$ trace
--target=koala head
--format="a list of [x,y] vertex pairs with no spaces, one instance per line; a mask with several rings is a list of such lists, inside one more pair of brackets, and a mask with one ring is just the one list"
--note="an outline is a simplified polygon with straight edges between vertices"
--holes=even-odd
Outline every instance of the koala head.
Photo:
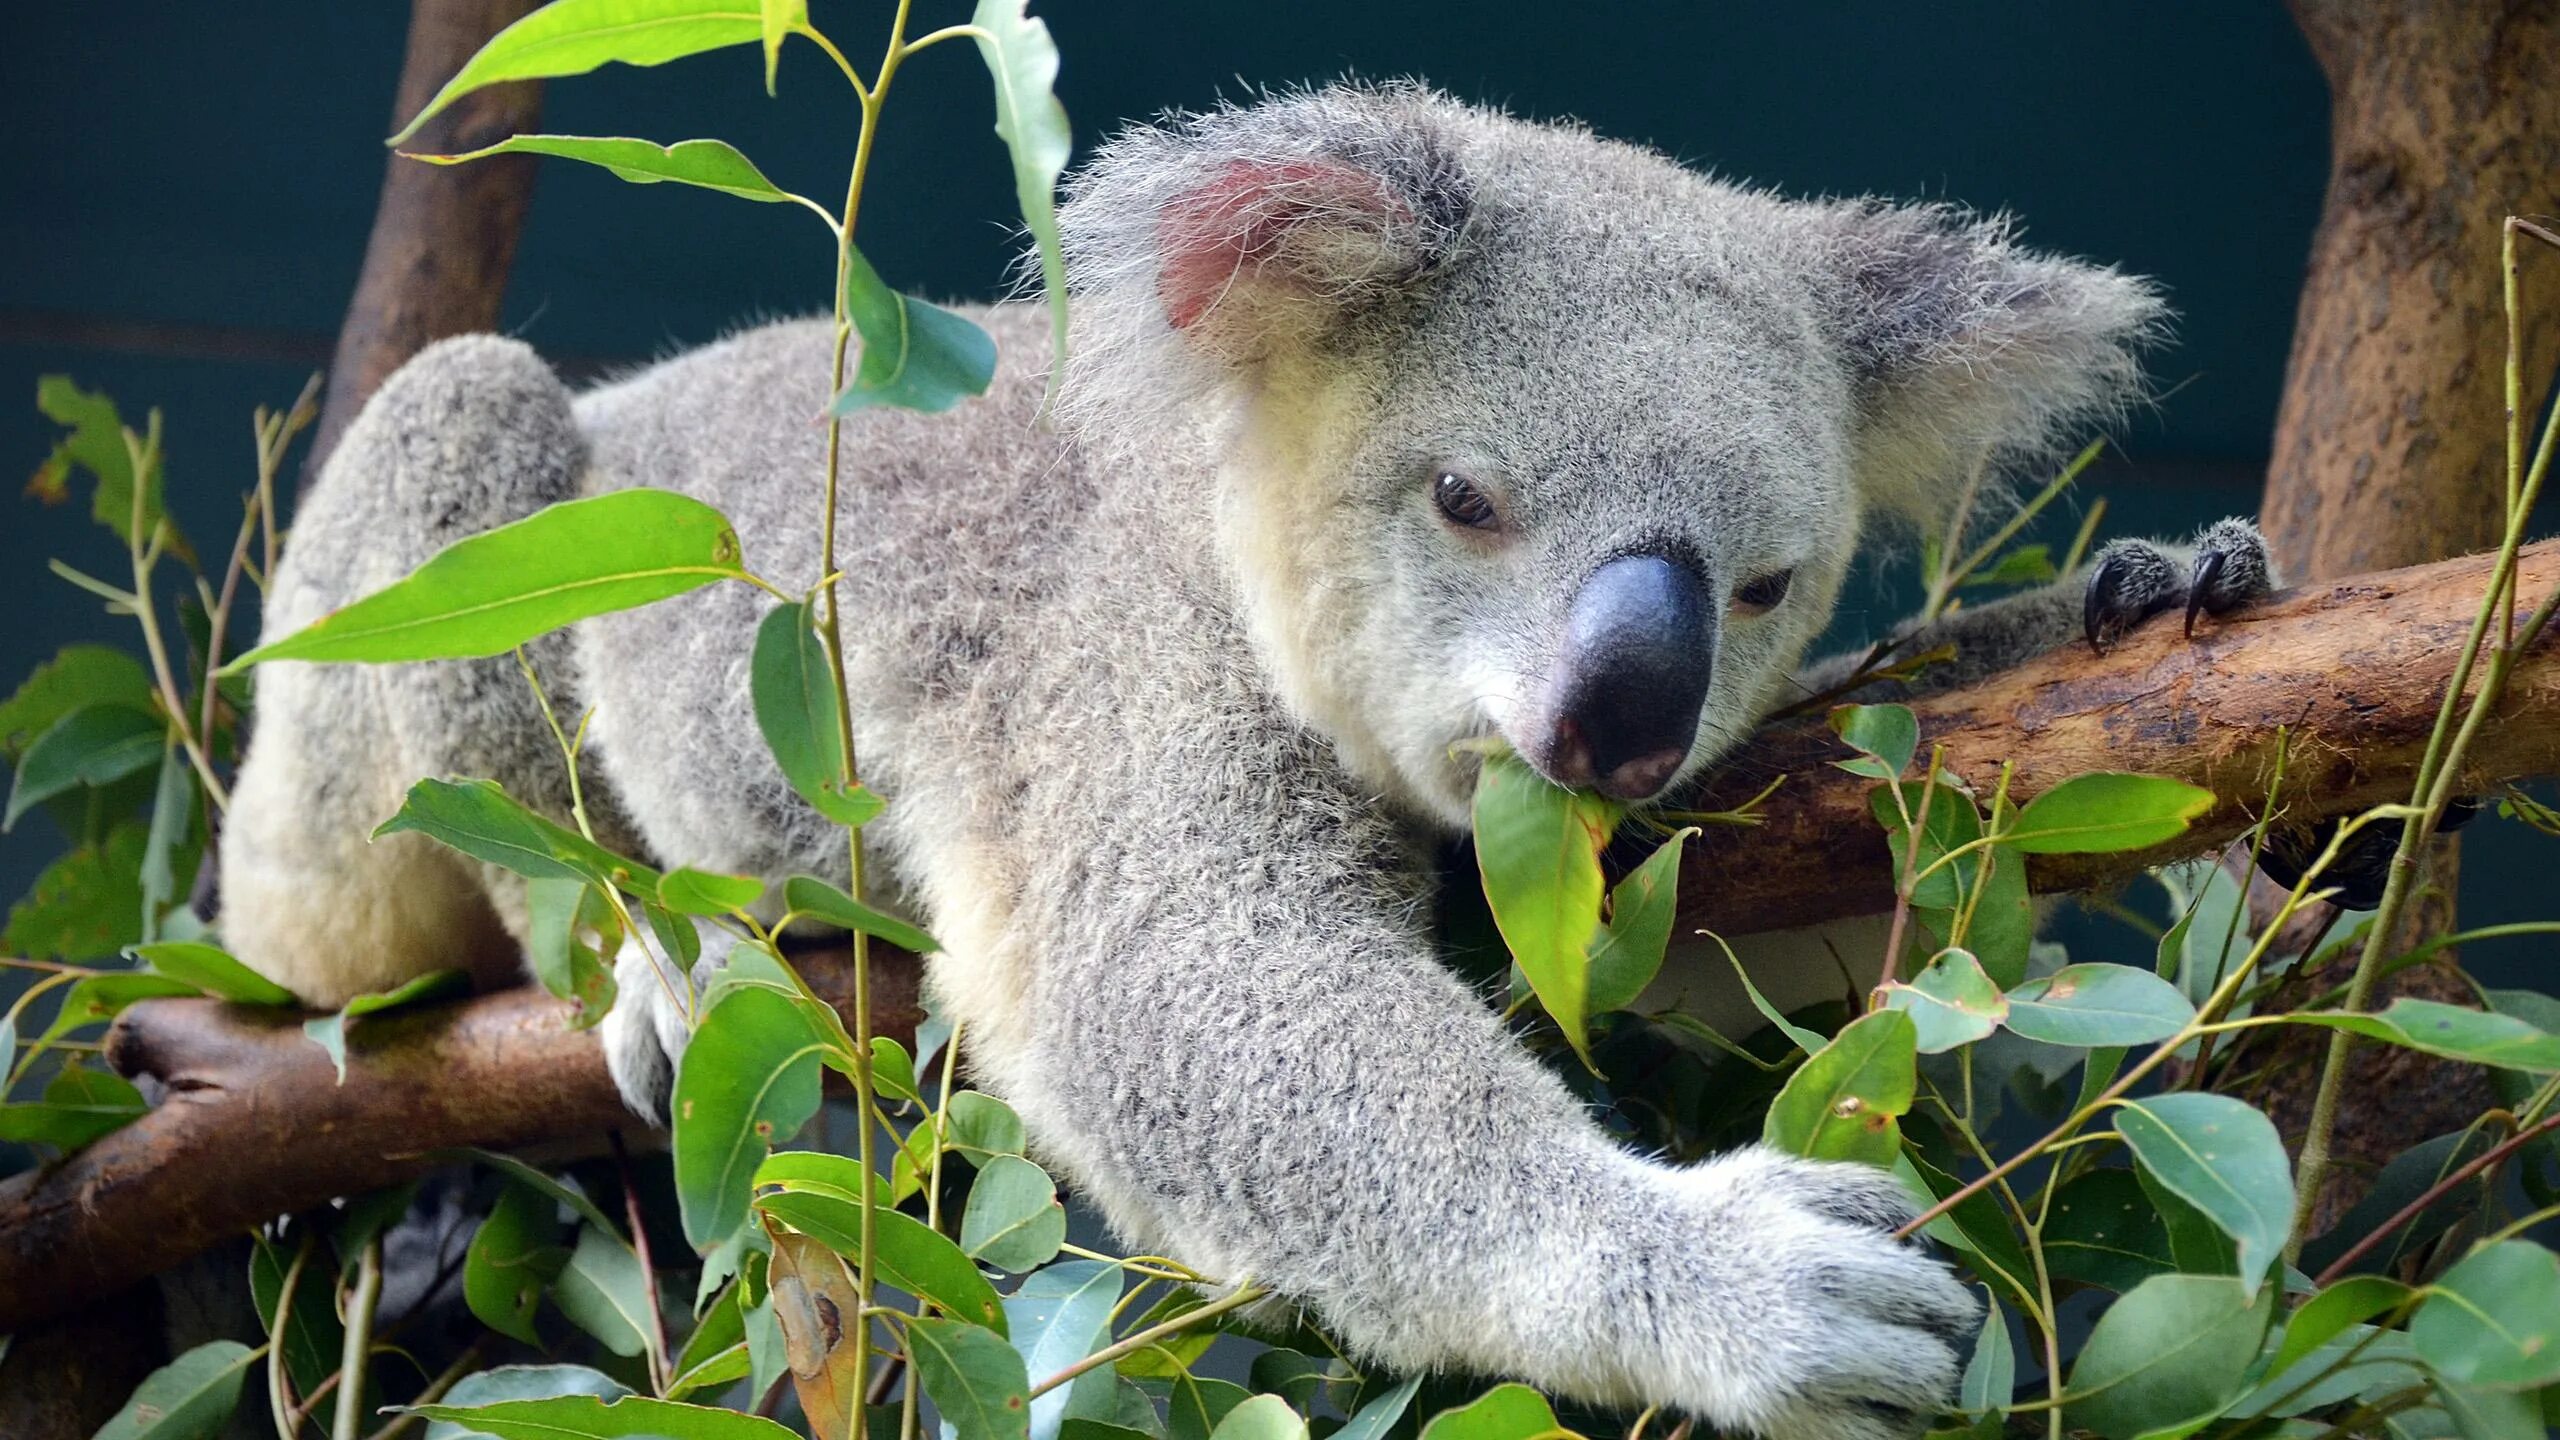
[[2020,466],[2136,390],[2135,351],[2164,313],[2147,286],[2113,271],[2020,250],[2007,226],[1936,207],[1792,202],[1704,178],[1655,153],[1401,87],[1328,89],[1143,127],[1109,144],[1073,185],[1063,218],[1080,327],[1063,403],[1086,437],[1130,456],[1207,451],[1218,474],[1206,487],[1248,627],[1283,696],[1367,781],[1424,812],[1462,823],[1476,765],[1465,742],[1498,735],[1551,779],[1642,802],[1733,747],[1772,704],[1830,613],[1862,529],[1874,522],[1940,523],[1969,475]]

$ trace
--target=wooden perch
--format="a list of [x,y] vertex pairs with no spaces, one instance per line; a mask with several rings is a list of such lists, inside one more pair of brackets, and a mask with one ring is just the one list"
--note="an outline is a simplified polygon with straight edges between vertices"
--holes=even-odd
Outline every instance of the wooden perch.
[[[109,1056],[121,1071],[160,1079],[168,1096],[152,1113],[55,1166],[0,1182],[0,1334],[61,1314],[272,1217],[408,1178],[431,1166],[427,1153],[458,1145],[508,1147],[584,1137],[627,1124],[593,1037],[569,1030],[563,1005],[532,991],[513,991],[437,1008],[371,1017],[354,1026],[343,1084],[292,1016],[189,999],[141,1003],[110,1032]],[[2056,857],[2033,870],[2041,888],[2099,885],[2236,836],[2260,806],[2279,728],[2294,733],[2286,800],[2305,819],[2402,799],[2491,567],[2485,555],[2303,590],[2182,637],[2174,620],[2152,622],[2103,658],[2075,645],[1973,686],[1916,703],[1924,744],[1945,744],[1951,768],[1987,790],[2006,759],[2019,799],[2077,772],[2122,768],[2172,774],[2212,787],[2223,801],[2176,845],[2137,856]],[[1818,717],[1766,732],[1748,769],[1719,780],[1712,803],[1747,798],[1775,767],[1787,775],[1758,828],[1716,828],[1692,848],[1682,896],[1689,921],[1735,935],[1863,913],[1889,904],[1887,851],[1864,798],[1870,784],[1824,763],[1845,754]],[[2560,771],[2560,643],[2547,639],[2516,671],[2500,720],[2482,732],[2465,785]],[[883,1034],[909,1031],[917,1018],[917,965],[894,954],[878,962],[874,1005]],[[2524,553],[2518,591],[2528,605],[2560,583],[2560,541]],[[802,956],[801,970],[831,1002],[850,999],[842,956]]]

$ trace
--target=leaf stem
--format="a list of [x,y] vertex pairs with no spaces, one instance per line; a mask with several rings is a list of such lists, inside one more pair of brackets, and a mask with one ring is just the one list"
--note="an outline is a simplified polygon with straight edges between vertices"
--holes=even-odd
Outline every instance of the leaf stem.
[[364,1397],[374,1324],[383,1280],[381,1239],[378,1233],[368,1240],[360,1255],[355,1287],[346,1302],[344,1338],[331,1440],[357,1440],[362,1432]]
[[1033,1400],[1082,1374],[1149,1347],[1210,1320],[1260,1300],[1270,1292],[1247,1281],[1239,1281],[1235,1290],[1196,1309],[1131,1335],[1097,1351],[1032,1386],[1025,1397]]

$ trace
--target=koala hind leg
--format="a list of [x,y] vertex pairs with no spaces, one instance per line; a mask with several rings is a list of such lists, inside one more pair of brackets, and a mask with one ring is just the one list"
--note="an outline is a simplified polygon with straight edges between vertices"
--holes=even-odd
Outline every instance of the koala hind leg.
[[[269,664],[260,671],[260,719],[235,794],[223,846],[222,931],[243,959],[318,1006],[436,969],[469,965],[491,975],[515,973],[523,916],[520,882],[412,834],[366,840],[422,776],[492,778],[532,808],[565,821],[570,807],[565,763],[514,657],[388,665]],[[275,639],[408,574],[444,546],[579,494],[587,455],[564,385],[525,345],[492,337],[465,337],[432,345],[390,378],[351,426],[299,508],[271,599],[264,636]],[[551,636],[527,648],[560,713],[576,716],[578,687],[566,635]],[[607,844],[629,843],[617,811],[598,787],[588,805]]]

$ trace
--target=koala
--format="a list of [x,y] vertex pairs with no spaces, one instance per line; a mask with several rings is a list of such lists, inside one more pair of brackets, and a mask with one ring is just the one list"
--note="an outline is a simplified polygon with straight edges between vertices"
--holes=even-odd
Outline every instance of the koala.
[[[864,776],[893,803],[867,832],[888,892],[939,936],[929,986],[964,1033],[972,1078],[1021,1112],[1039,1153],[1133,1245],[1277,1290],[1374,1363],[1514,1377],[1594,1404],[1661,1404],[1769,1440],[1916,1436],[1949,1400],[1978,1307],[1937,1259],[1889,1235],[1911,1203],[1888,1173],[1749,1149],[1683,1169],[1619,1148],[1434,952],[1432,848],[1465,825],[1481,740],[1499,738],[1551,779],[1644,805],[1674,792],[1789,698],[1863,535],[1943,525],[1971,474],[2012,471],[2138,392],[2137,354],[2165,313],[2144,281],[2021,248],[2004,224],[1866,200],[1798,202],[1700,176],[1653,152],[1398,85],[1329,87],[1127,130],[1080,170],[1064,208],[1074,340],[1053,423],[1043,419],[1045,317],[1020,302],[977,310],[1004,357],[989,395],[947,417],[874,410],[848,421],[841,533],[848,690]],[[265,627],[280,636],[400,575],[451,541],[565,499],[638,485],[692,493],[727,513],[760,574],[816,577],[829,326],[800,321],[751,330],[577,395],[517,342],[467,337],[427,349],[374,396],[303,503]],[[270,664],[223,851],[224,934],[241,957],[322,1007],[524,935],[522,884],[407,834],[365,841],[418,775],[478,775],[565,817],[566,769],[515,662],[505,660],[373,667]],[[600,839],[659,864],[845,879],[843,835],[795,798],[758,735],[746,669],[765,594],[730,585],[582,623],[531,648],[561,713],[592,712],[583,796]],[[2271,584],[2255,531],[2234,523],[2192,549],[2129,542],[2053,591],[1957,613],[1958,678],[2176,606],[2226,611]],[[634,1108],[658,1115],[686,1025],[635,950],[604,1043]]]

